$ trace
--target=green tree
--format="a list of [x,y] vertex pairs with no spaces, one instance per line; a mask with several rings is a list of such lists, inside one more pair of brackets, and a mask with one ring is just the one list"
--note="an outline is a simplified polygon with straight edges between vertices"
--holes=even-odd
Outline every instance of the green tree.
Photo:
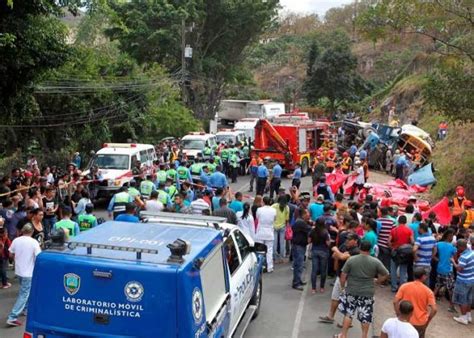
[[403,35],[414,34],[432,39],[434,50],[444,55],[455,55],[469,58],[472,62],[474,58],[474,10],[472,0],[442,0],[424,1],[402,0],[382,0],[370,7],[359,16],[358,23],[362,33],[373,41],[391,36],[400,39]]
[[337,104],[343,101],[348,101],[353,102],[361,99],[362,96],[370,93],[370,88],[366,82],[356,73],[357,63],[357,59],[351,52],[349,43],[341,43],[337,45],[331,42],[325,50],[320,53],[316,43],[311,48],[310,53],[307,74],[303,87],[306,99],[310,105],[317,105],[321,99],[327,99],[329,102],[329,108],[333,111],[337,108]]
[[474,77],[472,64],[462,63],[458,63],[452,64],[448,63],[440,66],[428,75],[428,82],[424,91],[424,95],[431,106],[452,120],[457,121],[470,122],[474,122],[474,97],[473,93],[474,83]]
[[[201,0],[179,1],[155,0],[157,1],[135,1],[124,3],[110,0],[110,5],[115,13],[112,22],[112,27],[106,32],[111,39],[119,41],[121,49],[131,55],[141,64],[157,62],[165,66],[168,71],[175,74],[181,81],[184,101],[199,119],[208,119],[213,116],[227,84],[233,74],[233,67],[242,63],[244,56],[243,51],[250,44],[255,41],[277,15],[278,0],[257,1],[223,0]],[[183,20],[187,28],[186,41],[193,49],[192,61],[186,61],[186,71],[182,68],[181,55],[181,38]]]

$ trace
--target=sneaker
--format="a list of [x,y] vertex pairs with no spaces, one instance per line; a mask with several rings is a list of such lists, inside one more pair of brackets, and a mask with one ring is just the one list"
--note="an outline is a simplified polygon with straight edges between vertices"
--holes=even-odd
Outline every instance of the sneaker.
[[453,317],[454,320],[459,323],[464,325],[468,325],[468,321],[465,317],[461,316],[457,317]]
[[15,327],[23,325],[21,324],[23,323],[16,319],[14,320],[7,320],[6,324],[10,326],[15,326]]
[[12,286],[11,283],[7,283],[7,284],[2,286],[1,288],[3,289],[7,289],[11,287]]
[[304,290],[303,286],[299,285],[295,286],[292,287],[292,288],[299,291],[303,291]]
[[448,309],[448,312],[454,313],[458,313],[455,307],[454,306],[450,306]]

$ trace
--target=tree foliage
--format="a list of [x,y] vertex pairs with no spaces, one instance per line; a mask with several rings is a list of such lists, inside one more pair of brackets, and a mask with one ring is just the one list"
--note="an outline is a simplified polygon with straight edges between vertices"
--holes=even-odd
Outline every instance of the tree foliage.
[[359,26],[363,34],[374,41],[388,37],[395,37],[399,38],[404,35],[411,34],[420,35],[432,39],[436,51],[442,54],[455,55],[466,57],[473,61],[474,57],[474,8],[471,0],[442,0],[424,1],[402,0],[380,0],[373,6],[369,7],[358,19]]
[[467,122],[474,122],[474,97],[473,93],[474,83],[474,75],[472,66],[465,63],[458,63],[452,64],[448,63],[442,65],[430,74],[428,78],[429,79],[424,92],[425,97],[431,106],[452,120]]
[[[226,84],[233,72],[233,67],[242,63],[244,50],[250,43],[254,42],[271,23],[277,13],[278,1],[274,0],[262,1],[216,0],[195,0],[170,2],[166,0],[134,1],[125,3],[109,2],[115,13],[111,28],[107,32],[111,39],[119,41],[121,49],[131,55],[141,64],[156,62],[164,65],[169,72],[177,74],[182,81],[183,97],[197,117],[207,119],[213,116]],[[182,19],[188,27],[194,27],[186,33],[186,41],[193,49],[193,59],[186,64],[186,73],[181,66],[181,45]]]
[[321,99],[328,99],[330,109],[335,110],[338,102],[346,101],[353,102],[361,99],[362,97],[370,92],[370,86],[356,73],[357,63],[357,59],[352,53],[348,42],[341,33],[336,33],[325,37],[319,41],[315,40],[310,50],[308,60],[307,76],[303,88],[308,103],[312,105],[317,105]]

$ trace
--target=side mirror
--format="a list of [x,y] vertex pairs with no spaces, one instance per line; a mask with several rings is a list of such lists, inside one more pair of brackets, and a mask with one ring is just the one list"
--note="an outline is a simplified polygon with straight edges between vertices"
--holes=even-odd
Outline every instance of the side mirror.
[[267,246],[265,244],[257,242],[254,243],[254,248],[255,252],[263,254],[266,254],[267,252]]

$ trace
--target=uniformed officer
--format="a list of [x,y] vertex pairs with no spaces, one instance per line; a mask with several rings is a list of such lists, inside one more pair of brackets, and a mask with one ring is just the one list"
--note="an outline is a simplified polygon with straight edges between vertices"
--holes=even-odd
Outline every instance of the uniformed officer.
[[278,194],[280,188],[281,182],[282,168],[280,165],[278,160],[274,160],[274,165],[272,169],[272,171],[270,183],[270,198],[273,198],[274,194],[274,193]]
[[209,167],[205,164],[204,164],[201,171],[200,176],[200,180],[202,185],[205,186],[209,186],[209,180],[210,176],[209,171]]
[[178,181],[187,181],[192,183],[192,178],[190,170],[188,169],[186,165],[187,164],[184,160],[176,170],[177,178]]
[[84,231],[88,230],[96,226],[97,226],[97,219],[95,215],[93,215],[94,206],[92,203],[88,203],[85,207],[85,212],[84,214],[80,214],[77,219],[78,221],[79,227],[81,232]]
[[301,166],[298,162],[295,167],[296,167],[293,173],[292,178],[292,186],[294,186],[298,188],[299,189],[301,182],[302,173]]
[[231,177],[232,183],[236,183],[237,181],[238,172],[240,165],[240,161],[238,149],[234,146],[234,148],[232,150],[230,157],[230,161]]
[[250,148],[245,142],[241,149],[242,157],[241,155],[240,166],[240,175],[245,176],[246,174],[247,166],[249,165],[250,161]]
[[175,180],[174,182],[171,178],[167,178],[167,180],[165,186],[165,190],[168,194],[171,200],[172,201],[177,193],[178,193],[178,191],[175,185]]
[[114,195],[110,201],[107,209],[109,214],[109,218],[113,216],[114,220],[119,214],[121,214],[125,213],[126,209],[126,204],[133,202],[133,199],[128,192],[128,186],[124,186],[119,189],[119,192]]
[[263,162],[258,166],[257,173],[257,185],[256,194],[259,195],[263,195],[266,187],[267,181],[269,174],[268,168],[266,166],[264,162]]
[[149,199],[150,196],[152,191],[155,190],[155,186],[152,181],[152,177],[151,175],[147,175],[145,180],[140,183],[140,192],[141,196],[145,199]]
[[167,176],[167,172],[165,169],[165,164],[160,164],[159,167],[159,171],[157,171],[156,176],[156,181],[158,182],[165,183],[166,181]]
[[160,201],[163,205],[163,206],[167,207],[171,205],[171,200],[169,195],[167,191],[166,192],[166,187],[165,183],[159,182],[158,189],[157,188],[158,196],[158,201]]
[[129,183],[129,185],[128,192],[130,196],[134,199],[138,197],[140,197],[140,192],[137,188],[137,183],[133,178]]
[[200,176],[201,170],[203,166],[203,164],[200,159],[197,158],[193,164],[191,165],[190,170],[192,175],[195,176]]
[[221,151],[220,155],[222,160],[223,168],[223,173],[227,176],[228,176],[229,168],[229,162],[230,154],[229,145],[228,147],[227,143]]
[[166,179],[167,179],[171,178],[174,183],[176,180],[176,170],[174,166],[174,163],[167,171],[167,175]]
[[212,157],[213,153],[213,151],[211,147],[210,147],[208,142],[206,142],[205,147],[203,153],[203,155],[204,159],[208,159],[208,158]]

